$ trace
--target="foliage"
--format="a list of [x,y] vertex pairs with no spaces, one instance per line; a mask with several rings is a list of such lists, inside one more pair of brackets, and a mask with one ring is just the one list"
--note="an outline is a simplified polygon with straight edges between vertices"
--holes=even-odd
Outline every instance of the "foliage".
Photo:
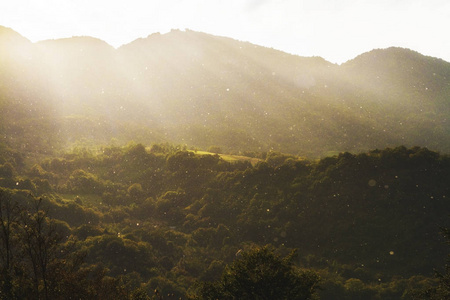
[[320,280],[319,276],[313,272],[309,271],[304,271],[300,272],[293,267],[293,253],[283,259],[272,252],[267,246],[260,249],[254,249],[247,252],[239,252],[239,257],[231,265],[226,267],[220,281],[211,283],[203,283],[198,289],[197,294],[192,297],[192,299],[313,299],[318,284]]
[[[309,283],[310,274],[320,274],[322,287],[313,294],[323,299],[395,299],[413,297],[412,290],[437,291],[442,281],[433,277],[432,269],[445,259],[447,252],[436,226],[448,227],[449,189],[450,157],[419,147],[397,147],[357,154],[345,153],[315,161],[309,161],[290,155],[274,152],[252,155],[266,159],[256,164],[224,161],[220,156],[181,150],[181,147],[162,144],[148,148],[136,143],[123,147],[112,146],[102,147],[99,151],[80,149],[31,164],[29,170],[19,167],[0,180],[2,187],[2,225],[1,241],[2,293],[13,299],[39,293],[41,298],[53,297],[56,290],[95,299],[114,295],[119,298],[142,297],[184,298],[199,280],[214,280],[197,286],[205,298],[218,293],[228,293],[228,297],[239,288],[239,282],[254,286],[257,281],[252,281],[255,266],[265,260],[264,269],[288,285],[289,280],[279,274],[299,276]],[[40,244],[53,254],[43,261],[35,250]],[[298,254],[296,258],[289,255],[295,248]],[[270,243],[274,248],[257,248]],[[239,274],[246,274],[244,279],[235,280]],[[299,271],[299,266],[315,272]],[[280,280],[271,276],[270,282]]]
[[[270,284],[263,285],[282,298],[292,289],[279,287],[301,278],[305,291],[317,281],[316,273],[297,270],[300,265],[320,274],[322,289],[313,294],[324,299],[355,299],[444,298],[448,296],[448,269],[433,277],[432,268],[441,265],[448,253],[436,228],[448,228],[450,157],[417,145],[449,151],[448,103],[450,70],[449,63],[400,48],[371,51],[337,67],[319,58],[303,58],[244,43],[187,30],[139,40],[115,50],[99,40],[84,37],[45,42],[34,45],[11,30],[0,28],[1,57],[0,88],[0,281],[0,299],[182,299],[197,280],[216,280],[200,286],[204,299],[222,293],[225,298],[241,292],[239,283],[255,286],[255,266],[263,266]],[[187,151],[187,142],[196,149],[208,149],[215,155],[202,151]],[[275,249],[251,249],[271,243]],[[220,76],[212,76],[210,70],[221,70]],[[296,248],[299,257],[288,256]],[[244,255],[234,256],[242,248]]]
[[[436,271],[435,276],[438,281],[433,284],[428,284],[427,286],[420,289],[418,288],[409,291],[409,296],[413,299],[428,299],[433,300],[444,299],[448,299],[450,296],[450,271],[449,260],[447,257],[447,262],[445,265],[445,273],[443,273]],[[448,245],[450,242],[450,228],[442,228],[442,232],[445,236],[447,240]]]

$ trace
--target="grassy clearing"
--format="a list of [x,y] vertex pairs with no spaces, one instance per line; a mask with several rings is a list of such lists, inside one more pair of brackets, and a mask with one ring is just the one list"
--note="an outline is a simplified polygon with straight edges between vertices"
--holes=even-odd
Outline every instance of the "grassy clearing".
[[259,162],[264,161],[261,159],[244,156],[233,155],[225,154],[218,154],[210,152],[204,151],[199,151],[189,150],[191,151],[198,155],[219,155],[219,157],[225,161],[230,162],[245,161],[249,161],[253,166],[257,164]]

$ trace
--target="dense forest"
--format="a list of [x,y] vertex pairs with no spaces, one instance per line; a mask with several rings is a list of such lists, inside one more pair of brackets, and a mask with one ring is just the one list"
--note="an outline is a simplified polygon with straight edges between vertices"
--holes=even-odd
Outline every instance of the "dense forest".
[[32,43],[13,30],[0,26],[0,299],[388,299],[450,299],[450,269],[447,265],[450,236],[450,121],[450,63],[403,48],[374,49],[338,66],[318,57],[301,57],[243,42],[188,30],[152,35],[115,49],[97,38],[77,37]]
[[[310,161],[277,152],[259,153],[259,159],[254,165],[244,160],[229,161],[218,154],[206,154],[168,144],[156,144],[147,148],[141,144],[130,144],[125,147],[107,146],[92,151],[82,147],[26,167],[19,153],[12,151],[2,156],[0,169],[1,199],[1,260],[3,297],[51,299],[103,299],[111,298],[118,299],[214,299],[207,296],[219,289],[212,283],[224,280],[231,285],[230,272],[251,267],[252,260],[273,261],[267,268],[280,264],[310,283],[308,291],[321,299],[412,299],[419,291],[432,290],[439,282],[433,271],[445,272],[444,266],[449,250],[440,229],[449,227],[449,201],[450,157],[419,147],[412,148],[400,147],[355,154],[345,153],[315,161]],[[271,299],[298,299],[279,295]]]

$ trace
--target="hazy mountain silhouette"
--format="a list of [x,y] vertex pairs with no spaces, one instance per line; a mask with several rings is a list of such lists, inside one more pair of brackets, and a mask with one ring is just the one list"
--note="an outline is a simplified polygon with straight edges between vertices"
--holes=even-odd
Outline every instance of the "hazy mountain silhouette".
[[133,140],[147,143],[165,141],[201,147],[216,145],[228,150],[255,150],[266,151],[272,149],[304,155],[322,155],[331,151],[357,151],[403,144],[407,146],[419,145],[446,152],[450,150],[449,102],[450,92],[450,63],[406,49],[392,48],[365,53],[341,65],[332,64],[319,57],[301,57],[240,41],[187,30],[151,35],[115,49],[103,41],[89,37],[78,37],[32,43],[10,29],[0,27],[0,97],[3,123],[0,131],[8,144],[31,150],[41,149],[43,141],[60,146],[82,139],[99,143],[108,143],[112,137],[122,141]]

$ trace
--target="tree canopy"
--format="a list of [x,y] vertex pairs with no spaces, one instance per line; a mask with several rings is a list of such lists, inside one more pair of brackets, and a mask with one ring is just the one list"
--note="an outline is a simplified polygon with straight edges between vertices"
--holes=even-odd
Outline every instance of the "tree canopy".
[[240,251],[236,254],[237,258],[234,262],[226,267],[220,280],[212,283],[207,282],[200,285],[192,299],[204,300],[223,299],[238,299],[249,300],[253,299],[266,300],[264,299],[280,300],[284,299],[301,300],[312,299],[317,289],[320,279],[318,275],[311,271],[301,271],[294,267],[293,262],[294,252],[283,258],[275,254],[273,250],[267,247],[257,248],[247,251]]

